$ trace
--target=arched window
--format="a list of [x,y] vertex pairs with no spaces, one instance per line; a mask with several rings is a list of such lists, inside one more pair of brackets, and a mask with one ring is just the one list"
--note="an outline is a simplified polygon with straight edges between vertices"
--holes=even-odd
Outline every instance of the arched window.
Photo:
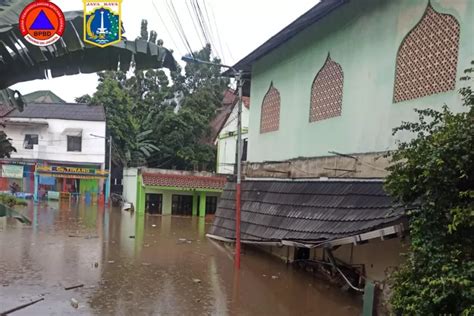
[[408,34],[403,41],[398,52],[396,64],[396,70],[394,92],[394,102],[401,102],[443,92],[450,91],[455,89],[457,69],[459,42],[460,26],[456,18],[451,15],[438,13],[429,4],[421,20]]
[[316,76],[313,82],[311,92],[311,101],[309,122],[313,122],[335,117],[340,116],[342,111],[343,85],[344,78],[342,68],[339,64],[333,61],[329,55],[328,56],[326,62]]
[[280,112],[280,94],[278,90],[273,87],[273,83],[271,83],[270,87],[265,96],[263,100],[261,110],[261,114],[260,133],[265,133],[279,130]]

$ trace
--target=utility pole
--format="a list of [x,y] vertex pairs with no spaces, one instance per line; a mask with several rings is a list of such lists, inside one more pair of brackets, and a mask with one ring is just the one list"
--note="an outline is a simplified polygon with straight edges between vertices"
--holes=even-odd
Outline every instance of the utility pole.
[[237,82],[238,94],[239,99],[238,104],[237,143],[237,152],[236,159],[237,173],[235,203],[235,237],[236,241],[235,248],[234,267],[238,270],[240,269],[241,253],[241,178],[242,168],[241,164],[243,147],[242,144],[242,102],[243,74],[242,70],[237,71],[236,69],[230,66],[200,60],[190,56],[182,56],[182,61],[217,66],[231,70]]
[[242,88],[243,84],[242,77],[242,71],[240,70],[234,74],[237,82],[238,90],[238,109],[237,132],[237,163],[236,161],[237,169],[236,192],[236,199],[235,203],[236,207],[235,220],[236,227],[235,228],[236,241],[235,250],[235,258],[234,263],[236,269],[240,269],[241,245],[241,192],[242,154]]
[[112,136],[109,136],[109,170],[108,181],[108,185],[106,195],[107,193],[106,203],[110,203],[109,202],[111,191],[111,179],[112,173],[111,175],[112,167]]
[[108,137],[91,134],[89,135],[93,137],[105,139],[105,141],[109,143],[109,150],[108,169],[108,175],[106,184],[105,201],[107,203],[109,203],[110,196],[111,190],[111,185],[112,157],[112,135],[107,138]]

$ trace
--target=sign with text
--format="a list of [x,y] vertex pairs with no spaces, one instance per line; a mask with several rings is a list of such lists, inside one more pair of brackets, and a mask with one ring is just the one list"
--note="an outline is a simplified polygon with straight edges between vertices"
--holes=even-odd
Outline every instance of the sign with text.
[[51,174],[58,173],[75,174],[86,175],[97,175],[104,176],[108,175],[108,171],[98,169],[88,168],[75,167],[53,166],[38,166],[36,169],[37,172],[42,173],[53,173]]
[[23,173],[24,169],[23,166],[19,165],[2,165],[2,177],[5,178],[22,179],[23,177]]

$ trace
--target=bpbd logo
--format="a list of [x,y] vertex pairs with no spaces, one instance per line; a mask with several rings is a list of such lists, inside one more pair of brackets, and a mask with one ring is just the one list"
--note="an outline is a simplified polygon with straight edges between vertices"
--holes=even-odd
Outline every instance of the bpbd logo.
[[65,20],[64,15],[60,8],[51,2],[44,0],[37,0],[25,7],[20,16],[19,23],[20,32],[27,41],[32,44],[38,46],[46,46],[54,44],[58,40],[60,39],[64,32],[65,28]]
[[121,41],[121,0],[115,1],[86,1],[84,3],[84,42],[101,47],[106,47]]

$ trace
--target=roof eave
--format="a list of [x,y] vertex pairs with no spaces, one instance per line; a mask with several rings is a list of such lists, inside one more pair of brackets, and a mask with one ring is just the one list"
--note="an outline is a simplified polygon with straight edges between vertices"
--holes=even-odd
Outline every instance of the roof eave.
[[[322,19],[343,5],[349,2],[351,0],[322,0],[308,11],[302,15],[279,32],[265,42],[233,66],[234,69],[243,71],[250,74],[252,70],[252,66],[256,61],[282,45],[299,33]],[[222,74],[230,77],[234,77],[232,71],[228,70]]]

